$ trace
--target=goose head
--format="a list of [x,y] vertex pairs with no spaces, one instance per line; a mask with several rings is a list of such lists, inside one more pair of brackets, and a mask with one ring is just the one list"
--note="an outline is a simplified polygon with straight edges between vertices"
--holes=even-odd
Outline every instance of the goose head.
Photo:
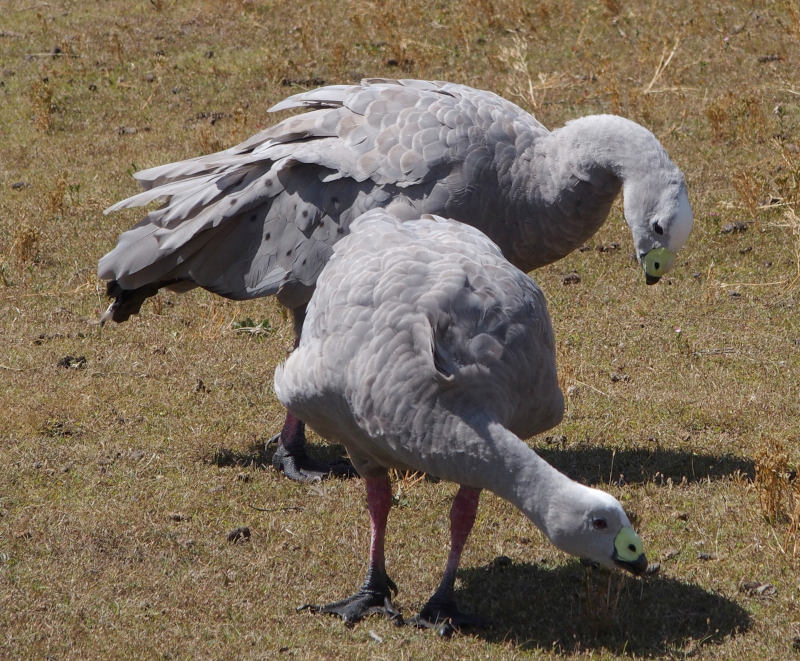
[[641,538],[634,530],[620,503],[611,495],[599,490],[574,483],[568,493],[550,505],[544,530],[554,545],[566,552],[609,569],[620,568],[639,576],[643,574],[648,565]]
[[637,258],[643,269],[647,284],[654,284],[673,267],[677,253],[687,240],[693,225],[693,216],[683,176],[678,172],[673,172],[671,179],[666,182],[657,181],[664,178],[663,173],[655,172],[653,177],[647,177],[640,181],[625,187],[624,198],[624,210],[626,220],[632,232]]

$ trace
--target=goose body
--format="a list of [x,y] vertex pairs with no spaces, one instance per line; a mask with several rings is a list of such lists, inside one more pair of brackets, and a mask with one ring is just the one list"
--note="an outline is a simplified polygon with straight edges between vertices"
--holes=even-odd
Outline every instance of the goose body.
[[[692,228],[692,214],[682,173],[650,131],[627,119],[610,115],[585,116],[551,132],[520,107],[492,93],[452,83],[411,80],[367,79],[356,85],[333,85],[295,95],[272,107],[272,111],[299,108],[308,111],[285,119],[229,150],[144,170],[134,175],[145,190],[112,206],[108,211],[160,201],[164,204],[120,236],[117,246],[99,261],[98,270],[114,300],[101,320],[124,321],[162,287],[183,291],[198,286],[226,297],[240,299],[272,295],[293,311],[298,332],[319,273],[355,218],[370,209],[383,208],[404,221],[428,213],[449,217],[480,229],[498,245],[506,259],[525,272],[559,259],[581,245],[602,225],[617,194],[623,190],[625,215],[647,282],[653,283],[669,268]],[[303,436],[300,422],[288,419],[280,440],[302,454]]]
[[275,374],[275,392],[282,403],[319,432],[344,444],[358,472],[365,478],[373,528],[373,549],[366,583],[355,596],[324,608],[353,621],[388,597],[392,582],[386,577],[382,543],[390,499],[387,469],[400,468],[426,472],[461,485],[453,507],[453,547],[443,581],[421,615],[427,620],[462,616],[453,603],[452,586],[462,547],[474,519],[480,490],[487,489],[514,503],[560,548],[608,567],[623,566],[639,573],[647,566],[640,542],[618,502],[611,495],[576,483],[547,464],[520,439],[556,426],[563,414],[563,398],[557,382],[553,333],[544,298],[536,283],[506,260],[498,247],[477,229],[432,215],[404,222],[383,210],[373,210],[354,222],[350,235],[337,243],[309,305],[298,347]]

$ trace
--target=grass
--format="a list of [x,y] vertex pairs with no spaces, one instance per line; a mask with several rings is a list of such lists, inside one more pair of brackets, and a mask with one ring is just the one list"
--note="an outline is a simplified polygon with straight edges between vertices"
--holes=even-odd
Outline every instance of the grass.
[[[797,465],[800,461],[800,279],[800,91],[798,87],[800,11],[793,0],[766,3],[526,2],[519,0],[381,4],[359,0],[307,3],[176,1],[81,3],[5,3],[0,38],[0,135],[0,403],[0,656],[7,658],[265,658],[431,658],[625,657],[790,658],[800,645]],[[687,177],[697,225],[673,273],[656,287],[643,287],[619,206],[586,248],[534,274],[547,294],[556,331],[561,384],[567,396],[567,415],[558,429],[531,441],[547,460],[577,479],[608,489],[637,515],[639,530],[660,573],[643,581],[591,573],[550,546],[515,509],[486,494],[456,583],[462,603],[497,623],[489,631],[446,639],[372,618],[348,630],[336,619],[295,612],[295,606],[340,598],[362,580],[369,537],[362,485],[356,480],[298,486],[273,473],[263,444],[283,419],[271,389],[272,371],[291,345],[291,325],[273,300],[232,303],[203,292],[161,295],[128,324],[100,329],[96,322],[106,303],[95,262],[138,217],[132,210],[105,217],[101,210],[135,191],[132,171],[230,146],[276,119],[264,110],[288,94],[316,84],[354,81],[365,76],[444,78],[499,92],[530,109],[549,127],[594,112],[618,112],[653,129]],[[439,579],[446,555],[450,484],[401,479],[388,535],[388,562],[406,615],[419,608]],[[250,539],[228,542],[231,530],[249,526]],[[342,448],[318,443],[319,454],[338,457]],[[574,270],[580,282],[563,283]]]

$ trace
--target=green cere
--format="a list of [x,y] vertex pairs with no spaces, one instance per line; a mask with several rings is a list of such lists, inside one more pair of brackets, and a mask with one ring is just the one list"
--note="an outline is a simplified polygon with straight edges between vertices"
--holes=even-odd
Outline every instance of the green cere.
[[643,544],[641,539],[633,529],[629,527],[623,527],[616,536],[614,542],[617,558],[622,561],[632,563],[636,561],[643,554]]
[[642,262],[645,273],[649,276],[656,277],[660,277],[672,268],[675,260],[675,254],[666,248],[661,247],[650,250],[645,256]]

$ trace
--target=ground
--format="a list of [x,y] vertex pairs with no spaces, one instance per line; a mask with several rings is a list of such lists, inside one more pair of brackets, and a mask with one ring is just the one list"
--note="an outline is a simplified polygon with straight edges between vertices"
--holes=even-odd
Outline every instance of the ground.
[[[392,3],[358,0],[285,2],[88,2],[1,1],[0,18],[0,403],[0,656],[7,658],[225,657],[382,658],[675,657],[773,659],[800,655],[800,488],[795,478],[800,456],[800,218],[800,8],[795,0],[759,3],[488,0]],[[133,171],[231,146],[276,119],[265,110],[288,94],[321,84],[351,82],[369,76],[445,79],[495,91],[524,106],[549,127],[597,111],[618,113],[650,127],[685,173],[697,224],[671,275],[646,288],[618,203],[601,231],[580,251],[533,274],[547,295],[557,337],[558,365],[568,408],[561,426],[529,442],[549,461],[577,480],[609,490],[630,510],[658,573],[641,580],[595,572],[559,552],[512,506],[486,494],[457,580],[457,597],[466,608],[495,621],[489,630],[447,639],[373,618],[348,629],[334,618],[294,612],[298,605],[336,600],[357,588],[366,568],[368,525],[360,480],[335,480],[312,486],[291,483],[271,469],[263,444],[283,419],[271,388],[273,371],[291,345],[291,325],[273,300],[231,303],[204,292],[160,295],[125,325],[98,327],[106,303],[95,263],[140,216],[135,210],[104,216],[103,209],[136,191]],[[398,475],[387,541],[388,570],[400,589],[396,602],[408,616],[421,607],[437,583],[446,558],[448,509],[454,485]],[[339,457],[343,449],[313,438],[318,457]]]

